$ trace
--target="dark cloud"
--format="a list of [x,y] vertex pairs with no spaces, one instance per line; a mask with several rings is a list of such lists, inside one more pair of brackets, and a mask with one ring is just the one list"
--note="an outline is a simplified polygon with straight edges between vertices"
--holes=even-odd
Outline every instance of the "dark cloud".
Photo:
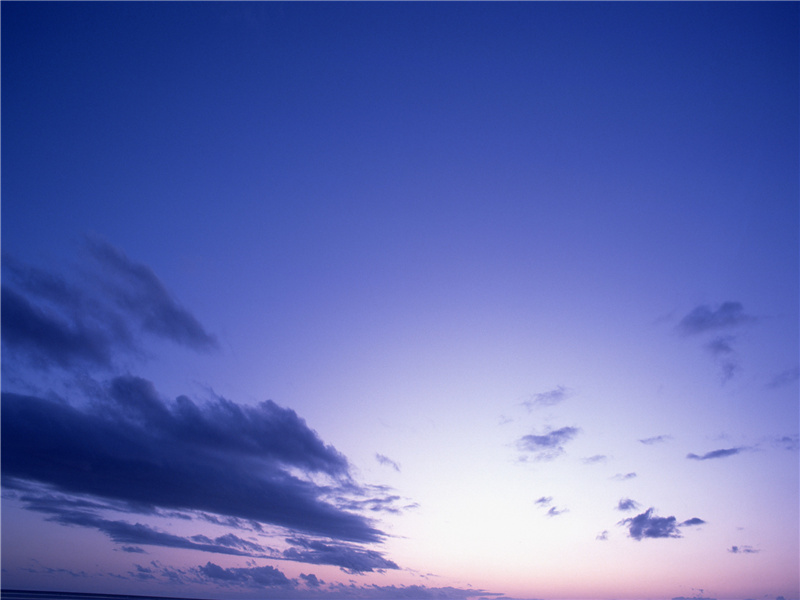
[[629,536],[637,540],[648,538],[677,538],[681,536],[674,516],[666,517],[658,517],[653,515],[654,508],[649,508],[648,510],[634,517],[622,520],[620,524],[629,528]]
[[639,506],[639,504],[633,500],[628,498],[620,499],[616,508],[621,511],[628,511],[637,509]]
[[736,455],[748,449],[744,447],[735,447],[737,448],[721,449],[708,452],[702,455],[698,455],[693,453],[689,453],[686,458],[694,460],[706,460],[726,457]]
[[131,377],[117,377],[110,382],[103,397],[80,408],[65,402],[8,393],[2,393],[2,466],[4,482],[10,479],[41,482],[65,493],[122,502],[141,507],[202,512],[218,516],[270,524],[337,539],[364,542],[376,542],[383,536],[366,518],[323,500],[330,490],[290,473],[287,469],[339,478],[348,478],[348,462],[332,446],[326,446],[295,412],[268,401],[255,406],[241,406],[221,398],[200,406],[183,396],[171,404],[164,403],[147,380]]
[[300,577],[308,587],[313,588],[317,588],[325,583],[323,580],[318,579],[315,574],[309,574],[301,573]]
[[84,363],[88,363],[103,367],[111,366],[111,340],[103,331],[92,324],[81,321],[71,323],[62,316],[50,310],[36,306],[21,294],[3,284],[1,293],[2,311],[0,321],[3,343],[10,351],[5,351],[6,360],[17,353],[24,354],[35,367],[46,369],[52,364],[65,368]]
[[673,439],[671,435],[660,435],[647,438],[638,440],[645,445],[652,445],[669,441]]
[[728,552],[736,554],[752,554],[760,552],[758,549],[753,548],[750,546],[737,546],[735,545],[728,549]]
[[137,546],[121,546],[121,550],[128,553],[145,553],[144,549],[141,548]]
[[290,588],[295,587],[295,583],[290,580],[279,570],[271,566],[236,568],[225,568],[208,561],[206,565],[198,567],[198,572],[204,577],[217,584],[227,586],[233,585],[256,588],[271,587],[277,587]]
[[377,453],[376,452],[375,457],[379,464],[391,467],[397,472],[400,472],[400,468],[399,464],[387,457],[381,454]]
[[533,453],[538,460],[548,460],[556,457],[564,452],[563,445],[573,439],[580,430],[575,427],[563,427],[559,429],[549,431],[543,434],[530,434],[522,437],[518,442],[520,449]]
[[755,318],[744,313],[743,306],[740,302],[728,301],[714,307],[703,305],[698,306],[683,317],[676,327],[682,333],[688,335],[700,334],[705,332],[731,328],[755,320]]
[[567,398],[571,394],[571,390],[562,385],[558,385],[555,389],[535,394],[522,403],[530,410],[536,407],[547,406],[552,406],[558,404]]
[[678,538],[682,537],[679,527],[705,524],[704,520],[695,517],[677,524],[677,520],[674,516],[664,517],[659,517],[654,515],[654,508],[651,507],[644,512],[634,517],[622,520],[619,524],[628,528],[629,536],[637,540],[641,540],[645,538]]
[[286,559],[310,564],[329,565],[337,566],[346,572],[353,574],[391,569],[399,569],[397,564],[385,558],[381,553],[356,547],[346,544],[336,543],[336,544],[300,538],[288,538],[286,541],[294,546],[283,551],[282,556]]

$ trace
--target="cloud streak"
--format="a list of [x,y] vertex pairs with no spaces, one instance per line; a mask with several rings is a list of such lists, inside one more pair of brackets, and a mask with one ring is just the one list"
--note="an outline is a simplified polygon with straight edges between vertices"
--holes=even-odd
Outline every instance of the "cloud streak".
[[736,455],[746,450],[746,447],[734,447],[736,448],[720,449],[711,451],[701,455],[699,455],[692,453],[687,454],[686,458],[688,459],[701,461],[713,459],[724,458]]

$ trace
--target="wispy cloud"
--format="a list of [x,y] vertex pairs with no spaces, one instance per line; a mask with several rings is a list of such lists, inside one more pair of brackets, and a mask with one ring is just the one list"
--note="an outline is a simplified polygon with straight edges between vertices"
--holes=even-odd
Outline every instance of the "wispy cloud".
[[755,318],[745,313],[741,302],[727,301],[716,306],[702,305],[696,307],[682,318],[677,327],[680,332],[686,335],[693,335],[735,327],[755,320]]
[[89,239],[88,244],[89,251],[109,276],[103,282],[111,294],[117,305],[129,315],[137,316],[144,329],[155,335],[198,350],[214,349],[218,346],[217,340],[205,330],[196,318],[174,300],[158,277],[147,266],[130,260],[123,252],[109,244],[97,239]]
[[580,430],[575,427],[563,427],[556,430],[549,430],[542,434],[530,434],[522,437],[518,442],[518,446],[521,450],[533,453],[536,460],[551,460],[564,452],[563,446],[577,435]]
[[622,474],[617,474],[612,477],[612,479],[616,480],[621,481],[629,480],[637,477],[637,474],[634,472],[628,472],[630,473]]
[[659,435],[643,439],[639,439],[639,442],[646,445],[652,445],[669,442],[673,439],[671,435]]
[[148,267],[130,260],[122,252],[105,242],[91,240],[86,243],[93,261],[83,266],[83,279],[74,273],[68,278],[20,263],[10,256],[3,255],[4,277],[2,287],[2,343],[5,348],[14,350],[16,358],[24,358],[36,369],[84,367],[107,370],[112,367],[119,354],[142,354],[140,334],[144,333],[199,351],[218,349],[218,342],[189,311],[178,303],[155,274]]
[[783,387],[797,381],[800,377],[800,367],[797,366],[778,373],[768,382],[767,387],[773,389]]
[[755,554],[761,551],[750,546],[739,546],[735,545],[728,549],[728,552],[736,554]]
[[607,462],[608,458],[606,455],[595,455],[582,459],[582,463],[589,465],[594,464],[598,464]]
[[376,459],[379,464],[390,467],[397,472],[400,472],[400,466],[398,463],[382,454],[376,453],[375,456]]
[[[747,323],[756,321],[756,318],[744,312],[743,306],[740,302],[728,301],[716,306],[702,305],[698,306],[683,317],[676,327],[679,332],[686,336],[695,336],[711,332],[726,331]],[[736,375],[741,369],[734,347],[735,337],[727,332],[717,335],[706,343],[705,347],[718,363],[720,367],[720,376],[723,384]]]
[[616,508],[621,511],[628,511],[637,509],[640,505],[635,501],[628,498],[620,499]]
[[723,458],[736,455],[749,449],[745,447],[734,447],[736,448],[720,449],[711,451],[701,455],[699,455],[692,453],[687,454],[686,458],[694,460],[705,460]]
[[551,390],[534,394],[522,403],[530,410],[537,407],[553,406],[562,402],[572,394],[572,391],[568,388],[562,385],[558,385],[557,387]]
[[549,496],[543,496],[534,501],[537,506],[543,509],[546,509],[545,516],[552,517],[560,515],[564,513],[568,512],[568,509],[562,508],[557,507],[552,505],[553,498]]

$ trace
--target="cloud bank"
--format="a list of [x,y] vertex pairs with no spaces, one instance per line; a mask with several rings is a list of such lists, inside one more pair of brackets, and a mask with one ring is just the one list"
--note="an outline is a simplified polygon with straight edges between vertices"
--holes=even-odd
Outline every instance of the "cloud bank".
[[[120,363],[129,366],[146,355],[142,346],[149,338],[165,340],[197,352],[218,349],[218,342],[189,311],[182,307],[150,269],[127,258],[122,252],[102,241],[87,241],[89,260],[69,279],[4,258],[2,294],[3,371],[31,393],[4,389],[1,396],[2,482],[5,493],[26,507],[63,526],[91,528],[104,534],[123,552],[142,555],[150,545],[234,556],[275,559],[336,566],[353,574],[399,567],[380,553],[360,545],[379,543],[386,536],[364,512],[397,511],[397,496],[384,486],[361,486],[353,480],[347,458],[320,438],[297,413],[270,400],[247,406],[214,394],[201,403],[182,395],[170,401],[161,396],[151,381],[120,371]],[[285,538],[275,546],[231,532],[214,536],[171,533],[152,524],[158,516],[275,536],[277,530]],[[255,571],[207,566],[200,573],[219,581],[286,587],[288,578],[270,566]],[[60,392],[38,392],[40,375],[45,373],[64,385]],[[136,577],[153,577],[152,571],[137,570]]]

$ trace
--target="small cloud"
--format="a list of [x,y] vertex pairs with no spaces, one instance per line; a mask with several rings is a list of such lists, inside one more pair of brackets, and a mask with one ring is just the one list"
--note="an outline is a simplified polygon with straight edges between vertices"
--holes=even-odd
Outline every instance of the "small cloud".
[[740,302],[728,301],[714,307],[703,305],[699,305],[691,311],[678,323],[677,328],[680,332],[686,335],[694,335],[716,330],[731,328],[755,320],[755,318],[744,313],[743,306]]
[[326,583],[322,580],[318,579],[316,575],[310,574],[301,573],[300,577],[309,588],[316,588]]
[[676,520],[675,516],[665,517],[658,517],[653,514],[654,508],[649,508],[648,510],[634,517],[622,520],[620,524],[628,527],[629,532],[629,536],[637,540],[641,540],[645,538],[677,538],[681,537]]
[[554,506],[547,511],[546,516],[548,517],[552,517],[560,515],[569,511],[566,509],[560,509]]
[[535,504],[542,506],[549,506],[551,503],[553,499],[551,496],[542,496],[535,501]]
[[609,533],[608,530],[605,530],[596,536],[596,540],[603,541],[607,541]]
[[571,390],[562,385],[558,385],[555,389],[539,393],[533,395],[527,400],[522,403],[530,410],[536,407],[551,406],[558,404],[567,398],[571,394]]
[[671,435],[659,435],[643,439],[639,439],[639,442],[646,445],[653,445],[667,442],[673,439]]
[[376,453],[375,457],[379,464],[393,468],[396,472],[400,472],[400,467],[398,463],[394,461],[382,454]]
[[563,445],[573,439],[580,430],[575,427],[563,427],[556,430],[550,430],[543,434],[532,434],[524,436],[518,441],[518,445],[522,450],[534,453],[537,460],[550,460],[563,453],[564,451]]
[[582,462],[587,465],[592,464],[605,463],[609,458],[605,455],[596,455],[582,459]]
[[707,342],[706,347],[714,356],[727,355],[733,353],[734,351],[732,344],[735,339],[735,337],[731,335],[725,335],[723,336],[718,336],[708,343]]
[[793,435],[784,436],[775,439],[773,443],[778,446],[790,451],[797,451],[800,447],[800,436],[795,434]]
[[761,551],[750,546],[739,546],[735,545],[728,549],[728,552],[736,554],[755,554]]
[[686,458],[694,460],[706,460],[726,457],[736,455],[748,449],[744,447],[735,447],[737,448],[721,449],[708,452],[702,455],[698,455],[693,453],[689,453]]
[[204,566],[200,566],[196,569],[201,576],[218,584],[260,588],[265,587],[294,587],[293,583],[279,570],[270,566],[235,568],[225,568],[210,562]]
[[145,553],[145,550],[140,547],[136,546],[122,546],[120,549],[125,552],[132,553]]
[[616,508],[621,511],[628,511],[637,509],[639,506],[639,504],[633,500],[628,498],[620,499]]
[[800,367],[794,367],[776,374],[767,385],[767,387],[773,389],[785,386],[797,381],[800,379]]
[[690,519],[689,519],[681,523],[680,522],[680,526],[697,526],[705,524],[707,522],[702,519],[695,517]]
[[629,480],[637,477],[637,474],[634,472],[630,472],[626,474],[617,474],[612,477],[612,479],[620,481]]

